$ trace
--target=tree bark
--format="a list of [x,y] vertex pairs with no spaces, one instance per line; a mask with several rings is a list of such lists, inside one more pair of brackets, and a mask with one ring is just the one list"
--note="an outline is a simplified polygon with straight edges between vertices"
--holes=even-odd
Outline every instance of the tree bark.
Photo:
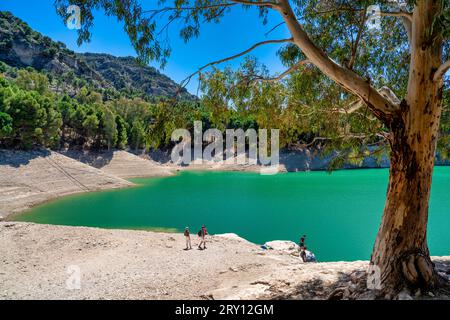
[[439,284],[440,280],[431,261],[426,239],[427,233],[428,209],[432,176],[443,99],[443,80],[435,81],[446,67],[442,65],[442,55],[443,39],[435,33],[434,21],[442,12],[443,0],[416,0],[412,16],[403,13],[399,16],[407,18],[406,24],[411,52],[410,70],[407,94],[401,103],[378,91],[355,73],[335,63],[319,48],[310,39],[295,16],[288,0],[279,0],[276,8],[283,18],[293,38],[294,43],[300,48],[308,60],[339,85],[358,96],[381,121],[390,129],[391,161],[389,182],[385,207],[383,217],[371,258],[371,265],[379,268],[379,287],[386,296],[393,298],[395,294],[405,288],[431,288]]
[[391,161],[389,182],[385,207],[382,221],[372,255],[371,264],[378,267],[381,275],[379,281],[382,292],[392,295],[406,287],[410,289],[429,289],[434,287],[440,282],[431,261],[426,238],[427,234],[428,208],[440,118],[442,110],[443,83],[434,81],[434,74],[442,62],[442,39],[432,39],[430,32],[433,20],[441,11],[441,1],[431,0],[419,0],[416,5],[413,16],[411,46],[411,63],[407,95],[401,104],[399,112],[388,124],[391,130],[390,142],[391,146]]

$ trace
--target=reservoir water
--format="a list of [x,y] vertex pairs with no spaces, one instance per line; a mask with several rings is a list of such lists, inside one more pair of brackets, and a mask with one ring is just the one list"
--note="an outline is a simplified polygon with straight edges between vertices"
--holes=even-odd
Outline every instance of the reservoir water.
[[[385,199],[388,177],[388,169],[337,170],[331,174],[324,172],[306,172],[288,173],[266,176],[255,173],[231,172],[202,172],[184,171],[173,177],[163,178],[132,179],[138,186],[133,188],[68,196],[37,207],[14,218],[15,220],[49,224],[111,228],[141,229],[171,231],[181,231],[188,225],[195,234],[204,223],[211,234],[234,233],[260,245],[271,240],[291,240],[297,242],[302,234],[307,234],[306,245],[314,252],[320,261],[359,260],[369,259],[381,218]],[[450,167],[436,167],[434,172],[430,208],[428,239],[431,255],[450,255]]]

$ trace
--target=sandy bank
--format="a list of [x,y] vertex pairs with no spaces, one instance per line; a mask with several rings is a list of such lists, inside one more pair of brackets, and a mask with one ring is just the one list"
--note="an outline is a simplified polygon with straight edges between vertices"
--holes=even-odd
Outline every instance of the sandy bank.
[[[236,236],[212,236],[208,242],[208,248],[202,251],[198,250],[184,251],[184,235],[138,231],[112,230],[2,222],[0,226],[0,299],[245,299],[290,298],[301,299],[324,299],[335,289],[346,284],[351,284],[352,279],[359,277],[367,267],[367,261],[305,264],[286,252],[264,251],[257,246]],[[80,269],[80,289],[69,290],[67,281],[73,273],[69,272],[73,266]],[[443,268],[450,267],[450,256],[435,259]],[[197,244],[197,237],[193,238],[193,245]]]
[[[203,251],[198,250],[184,251],[184,240],[182,235],[138,231],[108,230],[89,228],[80,228],[4,222],[0,224],[0,298],[7,299],[21,298],[38,299],[164,299],[178,298],[183,299],[195,299],[206,298],[210,291],[214,291],[236,280],[255,279],[285,264],[295,264],[296,259],[262,254],[259,247],[246,241],[224,237],[212,237],[208,245],[208,249]],[[68,290],[65,283],[68,278],[67,268],[72,265],[79,266],[81,273],[81,290]],[[193,239],[194,246],[198,239]]]
[[0,149],[0,220],[12,214],[21,212],[41,203],[66,195],[83,192],[88,192],[109,189],[128,187],[134,185],[124,179],[139,177],[162,177],[174,175],[177,171],[186,170],[259,171],[259,166],[221,165],[211,165],[207,164],[198,166],[181,167],[168,163],[161,163],[144,156],[139,156],[126,151],[96,152],[68,151],[61,153],[48,150],[30,151],[13,151]]
[[134,185],[127,181],[77,161],[58,153],[45,150],[37,151],[18,151],[0,150],[0,215],[4,217],[10,214],[20,212],[40,203],[65,195],[84,192],[127,187]]
[[105,173],[111,175],[126,179],[128,178],[145,177],[156,177],[171,176],[176,169],[175,166],[163,165],[151,159],[139,156],[130,152],[124,151],[85,152],[75,151],[69,151],[62,153],[71,158],[101,170]]

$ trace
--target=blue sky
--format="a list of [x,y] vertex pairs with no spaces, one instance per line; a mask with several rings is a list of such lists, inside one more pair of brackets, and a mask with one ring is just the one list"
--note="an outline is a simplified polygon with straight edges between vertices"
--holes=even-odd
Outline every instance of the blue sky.
[[[278,28],[268,36],[264,34],[282,20],[275,12],[266,26],[263,26],[256,9],[245,11],[237,7],[224,18],[220,24],[208,24],[203,26],[200,37],[192,40],[187,44],[178,36],[179,28],[174,24],[170,30],[170,41],[172,48],[172,54],[166,67],[161,71],[176,81],[180,82],[202,65],[237,53],[246,49],[257,42],[269,39],[280,39],[289,37],[288,32],[284,26]],[[71,49],[77,52],[86,52],[107,53],[119,56],[132,56],[136,55],[126,34],[123,30],[123,25],[113,17],[107,17],[101,12],[96,12],[91,41],[79,47],[76,42],[77,38],[76,31],[68,29],[57,15],[53,6],[53,0],[0,0],[0,10],[7,10],[25,21],[34,29],[50,37],[54,40],[63,42]],[[257,49],[251,54],[259,58],[273,73],[280,72],[284,69],[276,55],[276,53],[280,46],[270,44]],[[197,81],[192,81],[186,89],[195,94],[197,90]],[[227,64],[236,67],[241,60],[236,60]],[[151,64],[158,68],[158,64]]]

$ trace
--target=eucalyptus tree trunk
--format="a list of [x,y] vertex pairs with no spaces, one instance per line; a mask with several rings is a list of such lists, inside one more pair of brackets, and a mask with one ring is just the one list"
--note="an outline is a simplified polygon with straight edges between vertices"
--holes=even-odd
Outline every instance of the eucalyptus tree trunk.
[[386,202],[382,221],[372,255],[371,263],[379,267],[381,276],[380,281],[381,289],[386,293],[394,293],[406,287],[410,289],[420,288],[427,289],[437,286],[439,279],[431,261],[427,244],[427,228],[429,201],[438,132],[442,107],[443,82],[433,80],[436,71],[442,63],[442,40],[431,39],[430,32],[433,21],[441,10],[441,1],[418,0],[412,19],[411,52],[411,63],[407,97],[401,102],[399,113],[390,120],[391,137],[390,174]]
[[365,103],[375,116],[390,129],[389,140],[391,148],[391,162],[389,182],[385,207],[383,217],[371,258],[372,270],[378,271],[379,279],[373,279],[386,297],[394,298],[396,293],[405,288],[431,288],[439,284],[440,280],[431,261],[427,243],[427,230],[429,199],[443,98],[443,81],[441,75],[449,68],[448,62],[442,65],[442,53],[443,41],[442,36],[436,35],[435,20],[442,12],[443,0],[417,0],[412,14],[406,13],[396,14],[401,17],[407,32],[411,54],[410,69],[407,96],[399,103],[396,97],[392,98],[392,92],[388,89],[388,93],[377,90],[353,71],[337,64],[315,45],[296,18],[288,0],[279,0],[277,9],[282,16],[292,35],[292,41],[302,50],[309,62],[313,64],[342,87],[356,95]]

